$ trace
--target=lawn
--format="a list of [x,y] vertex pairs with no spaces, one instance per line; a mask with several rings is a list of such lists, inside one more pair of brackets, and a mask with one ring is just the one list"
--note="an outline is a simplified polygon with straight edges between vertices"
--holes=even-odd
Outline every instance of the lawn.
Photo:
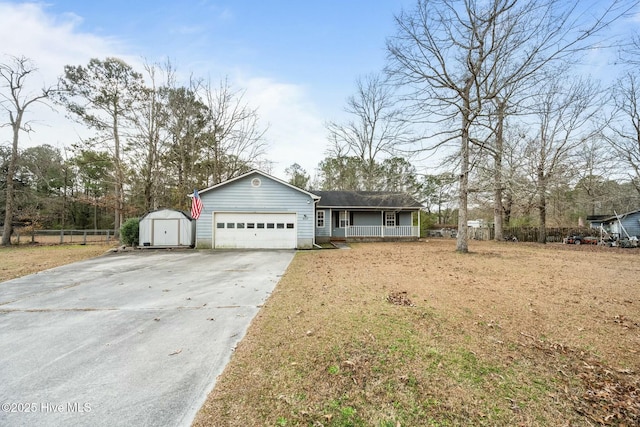
[[454,240],[434,239],[422,242],[354,244],[350,250],[299,251],[267,303],[262,308],[194,421],[195,426],[467,426],[640,425],[640,254],[639,250],[548,244],[470,242],[470,254],[456,254]]
[[30,274],[47,269],[103,254],[114,245],[101,244],[94,244],[92,245],[24,245],[18,246],[0,247],[0,282]]

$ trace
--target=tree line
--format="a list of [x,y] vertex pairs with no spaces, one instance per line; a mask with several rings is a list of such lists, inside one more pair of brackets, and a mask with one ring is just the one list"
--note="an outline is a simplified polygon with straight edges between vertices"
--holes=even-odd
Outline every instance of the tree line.
[[[187,210],[192,189],[211,186],[260,165],[266,144],[263,138],[266,128],[261,126],[257,111],[244,100],[244,92],[235,88],[225,79],[216,84],[202,79],[191,78],[187,85],[178,85],[172,64],[144,64],[144,72],[139,72],[119,58],[93,59],[85,66],[66,66],[58,83],[34,94],[26,92],[26,79],[36,71],[35,63],[24,57],[12,57],[0,66],[0,77],[3,81],[2,106],[8,114],[14,137],[12,147],[0,149],[0,165],[3,169],[2,177],[4,216],[3,244],[8,244],[13,223],[52,227],[113,228],[117,233],[124,218],[163,206]],[[20,121],[31,104],[45,101],[63,106],[68,115],[92,130],[92,136],[73,143],[64,153],[50,144],[19,150],[18,143],[20,133],[32,131],[29,123]]]
[[[446,152],[440,162],[443,174],[422,175],[414,190],[429,206],[430,182],[456,182],[457,251],[468,252],[467,220],[472,215],[488,218],[495,226],[495,240],[503,240],[503,226],[521,223],[540,226],[539,242],[546,242],[546,225],[565,225],[584,216],[640,209],[640,137],[638,67],[640,38],[615,38],[611,32],[615,25],[631,17],[638,5],[638,1],[616,0],[604,3],[556,0],[525,1],[519,0],[418,0],[414,7],[395,16],[396,32],[387,39],[387,64],[383,72],[358,80],[356,94],[348,100],[346,110],[354,120],[328,125],[332,156],[321,164],[320,171],[325,183],[340,175],[353,182],[358,170],[364,187],[373,181],[386,160],[401,155],[408,160]],[[606,69],[621,73],[613,85],[603,84],[579,71],[586,56],[617,52],[617,60]]]
[[[424,204],[436,223],[458,222],[457,251],[467,252],[467,219],[486,218],[495,225],[495,239],[501,240],[506,225],[567,225],[584,216],[638,209],[640,202],[640,122],[637,59],[640,52],[640,38],[616,40],[609,30],[630,16],[639,2],[622,0],[586,5],[581,1],[547,0],[533,1],[515,0],[417,0],[414,6],[395,15],[396,32],[388,37],[386,68],[357,79],[354,94],[346,100],[347,120],[327,123],[327,154],[312,175],[295,163],[285,170],[290,183],[308,189],[408,191]],[[13,57],[0,66],[2,105],[14,135],[11,147],[0,149],[5,216],[3,245],[11,222],[28,220],[56,226],[113,227],[117,230],[124,217],[162,206],[187,209],[191,190],[211,186],[255,167],[271,172],[265,153],[265,128],[260,124],[257,110],[245,103],[242,90],[233,89],[226,79],[216,84],[192,77],[187,84],[178,84],[172,64],[146,64],[140,73],[118,58],[93,59],[85,66],[66,66],[58,84],[27,95],[23,83],[36,68],[27,58]],[[30,130],[22,115],[33,103],[49,100],[64,107],[68,114],[93,131],[93,137],[74,143],[68,152],[46,146],[18,150],[19,134]],[[604,84],[578,71],[586,55],[611,51],[619,53],[614,67],[620,74],[613,84]],[[429,163],[431,173],[419,167]]]

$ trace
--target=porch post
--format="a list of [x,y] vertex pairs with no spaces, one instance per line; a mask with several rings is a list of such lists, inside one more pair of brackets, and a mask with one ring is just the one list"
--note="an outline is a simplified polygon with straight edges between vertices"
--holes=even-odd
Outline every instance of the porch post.
[[351,224],[350,221],[350,216],[348,211],[346,210],[344,210],[345,222],[345,238],[347,238],[349,234]]
[[421,226],[421,209],[419,209],[418,212],[418,236],[416,237],[420,238]]
[[[329,236],[331,240],[332,235],[333,223],[333,219],[332,210],[330,207],[329,212]],[[326,225],[326,221],[325,219],[325,223]]]

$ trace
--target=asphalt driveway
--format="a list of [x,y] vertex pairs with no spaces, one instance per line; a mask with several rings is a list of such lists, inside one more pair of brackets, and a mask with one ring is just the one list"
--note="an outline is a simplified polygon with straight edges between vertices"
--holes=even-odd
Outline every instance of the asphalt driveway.
[[68,265],[0,284],[0,426],[72,425],[101,426],[189,425],[262,303],[266,300],[293,257],[294,251],[145,251],[110,255]]

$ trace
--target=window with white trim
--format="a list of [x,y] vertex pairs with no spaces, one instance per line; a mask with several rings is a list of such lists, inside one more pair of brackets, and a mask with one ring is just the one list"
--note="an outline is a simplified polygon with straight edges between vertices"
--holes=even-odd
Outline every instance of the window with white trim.
[[349,227],[349,212],[345,211],[340,211],[339,214],[339,228],[344,228]]
[[325,226],[325,212],[323,211],[317,211],[316,214],[316,227],[319,228],[324,228]]
[[396,225],[396,216],[395,212],[385,212],[385,226],[388,227],[395,227]]

